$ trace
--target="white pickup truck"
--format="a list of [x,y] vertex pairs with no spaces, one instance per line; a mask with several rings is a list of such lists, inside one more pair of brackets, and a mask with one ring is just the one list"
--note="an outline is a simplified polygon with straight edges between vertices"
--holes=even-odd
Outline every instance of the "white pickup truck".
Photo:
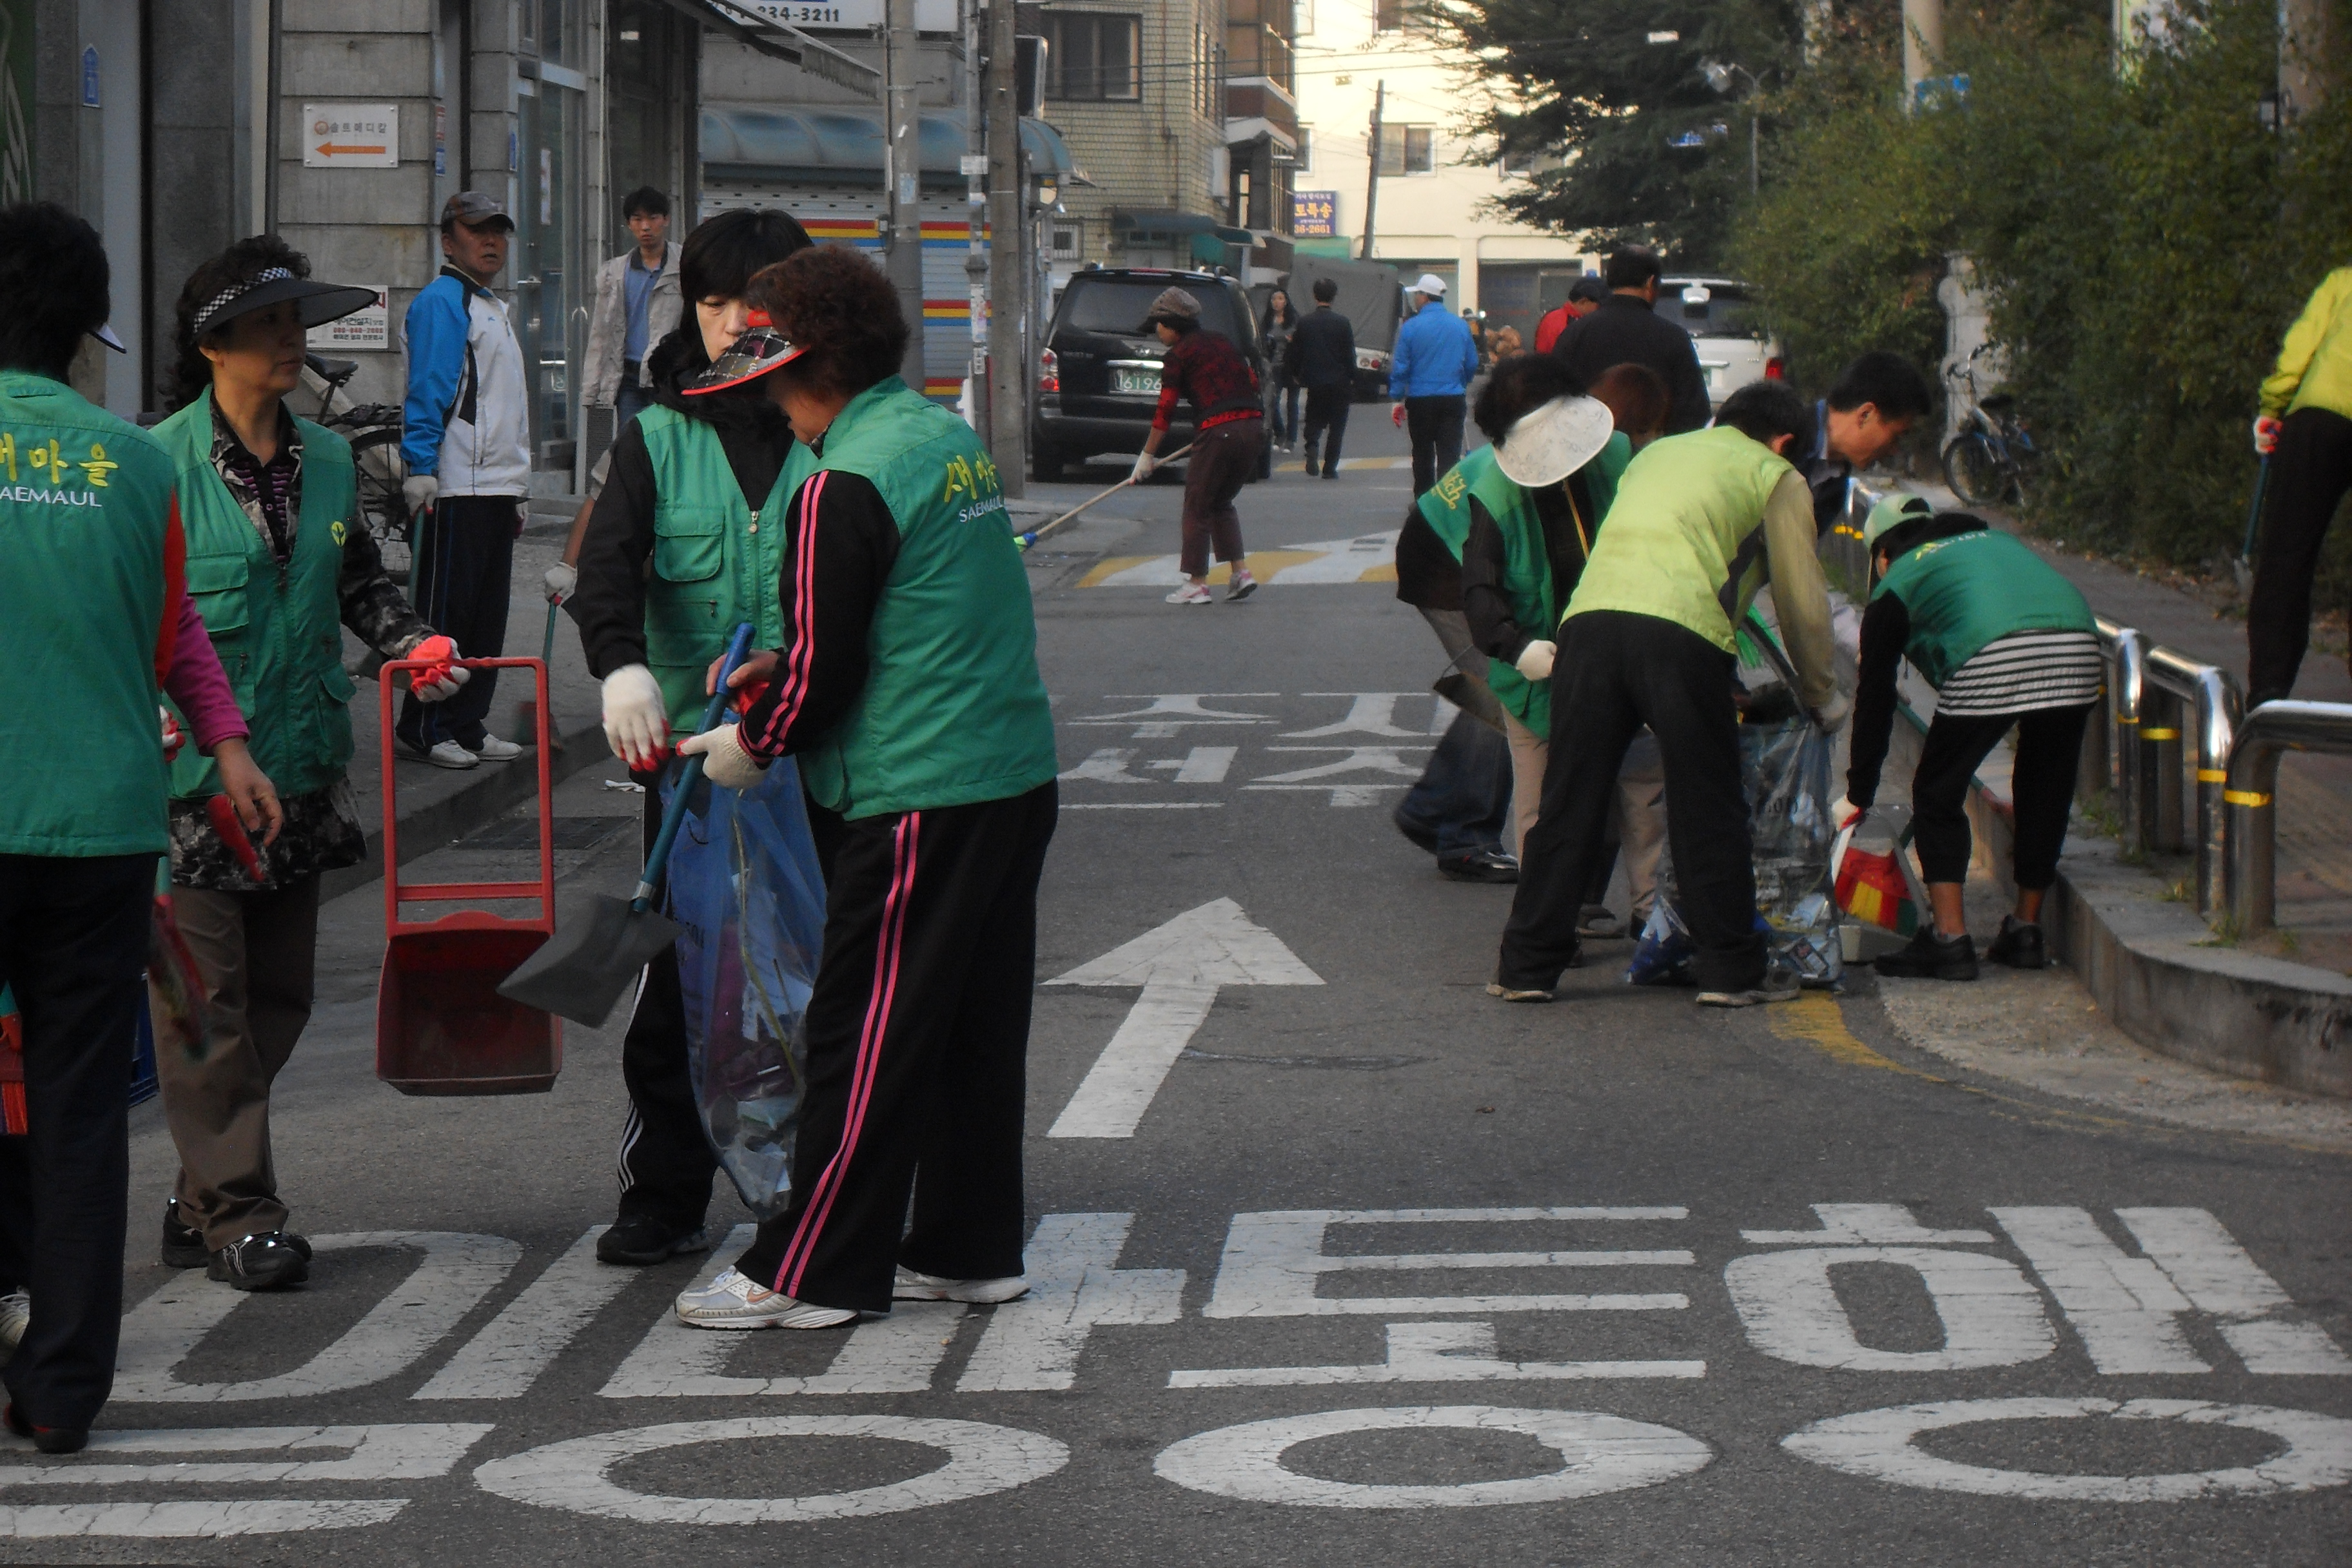
[[1692,335],[1705,378],[1711,408],[1719,405],[1734,391],[1757,380],[1782,378],[1785,367],[1780,344],[1763,327],[1748,284],[1731,279],[1691,277],[1670,277],[1661,279],[1655,313],[1675,321]]

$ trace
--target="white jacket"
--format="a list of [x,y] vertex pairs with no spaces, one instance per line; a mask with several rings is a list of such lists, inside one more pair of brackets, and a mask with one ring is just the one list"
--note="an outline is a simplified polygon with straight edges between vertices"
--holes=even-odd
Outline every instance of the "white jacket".
[[404,321],[404,348],[407,363],[402,450],[410,475],[437,475],[442,496],[528,496],[530,472],[530,391],[523,354],[509,320],[508,308],[496,295],[447,267],[410,304]]
[[[635,249],[604,261],[599,268],[583,376],[583,400],[589,406],[608,407],[614,405],[622,374],[626,335],[625,281]],[[683,246],[670,242],[660,276],[655,281],[647,304],[647,336],[645,359],[649,362],[652,351],[683,319],[682,288],[678,275]],[[640,363],[639,386],[651,386],[648,366]]]

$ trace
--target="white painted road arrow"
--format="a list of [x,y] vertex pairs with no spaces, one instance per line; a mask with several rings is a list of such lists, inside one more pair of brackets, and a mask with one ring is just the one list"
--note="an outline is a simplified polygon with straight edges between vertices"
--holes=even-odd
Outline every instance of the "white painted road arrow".
[[1320,985],[1325,983],[1270,932],[1252,923],[1234,901],[1223,898],[1187,912],[1047,984],[1102,987],[1141,986],[1143,993],[1047,1134],[1055,1138],[1130,1138],[1171,1068],[1210,1012],[1219,989],[1227,985]]

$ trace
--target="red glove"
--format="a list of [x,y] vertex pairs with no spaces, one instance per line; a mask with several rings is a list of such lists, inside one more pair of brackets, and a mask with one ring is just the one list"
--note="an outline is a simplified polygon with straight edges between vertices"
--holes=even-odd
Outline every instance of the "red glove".
[[1392,405],[1391,416],[1393,425],[1400,428],[1404,426],[1406,420],[1406,410],[1402,403],[1399,402]]
[[769,688],[771,682],[764,680],[754,680],[736,689],[730,705],[738,714],[748,714]]
[[173,763],[185,742],[185,733],[168,710],[158,706],[161,721],[161,735],[164,759],[167,763]]
[[226,795],[214,795],[205,801],[208,818],[216,834],[228,847],[248,878],[256,883],[266,883],[268,878],[257,851],[237,815],[234,802]]
[[453,640],[446,636],[434,636],[418,644],[404,657],[410,660],[431,660],[429,668],[412,672],[411,689],[420,701],[431,702],[446,700],[470,679],[470,671],[455,666],[460,655]]

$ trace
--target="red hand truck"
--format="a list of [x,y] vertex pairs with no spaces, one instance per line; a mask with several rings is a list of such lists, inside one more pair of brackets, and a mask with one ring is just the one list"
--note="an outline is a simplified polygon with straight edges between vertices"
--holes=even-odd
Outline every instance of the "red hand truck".
[[[496,988],[514,968],[549,939],[554,930],[554,876],[548,667],[536,658],[467,658],[456,661],[467,669],[526,668],[535,677],[539,873],[533,881],[402,884],[397,837],[394,703],[394,676],[429,668],[430,660],[392,661],[382,668],[380,705],[386,948],[378,996],[377,1075],[383,1081],[410,1095],[498,1095],[549,1091],[562,1066],[561,1025],[553,1016],[499,997]],[[415,923],[400,918],[404,902],[536,899],[541,908],[536,918],[518,919],[470,909]]]

